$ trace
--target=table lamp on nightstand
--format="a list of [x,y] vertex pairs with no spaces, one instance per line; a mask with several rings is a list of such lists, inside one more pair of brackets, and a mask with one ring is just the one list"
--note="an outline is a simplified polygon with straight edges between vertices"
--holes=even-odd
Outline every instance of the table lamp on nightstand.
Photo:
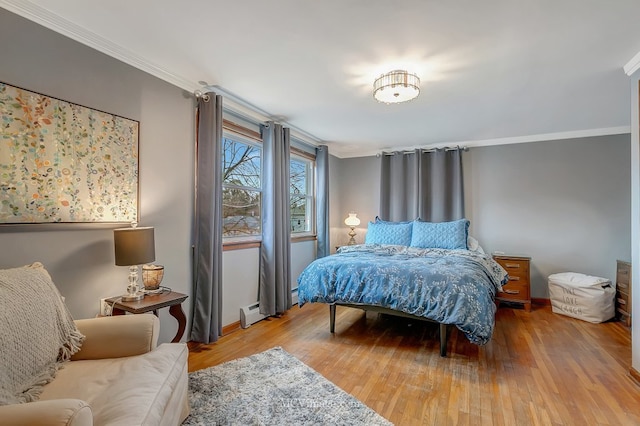
[[350,227],[350,232],[347,234],[351,237],[350,238],[347,244],[348,245],[355,245],[356,243],[355,239],[354,238],[356,234],[355,230],[353,229],[360,224],[360,220],[361,219],[357,218],[357,214],[353,212],[351,212],[347,218],[345,220],[345,224]]
[[131,228],[114,229],[115,264],[119,266],[129,266],[129,283],[127,289],[127,293],[121,297],[121,300],[127,302],[138,301],[144,298],[144,292],[139,291],[138,280],[138,265],[153,262],[155,258],[154,227],[142,227],[138,228],[134,222]]

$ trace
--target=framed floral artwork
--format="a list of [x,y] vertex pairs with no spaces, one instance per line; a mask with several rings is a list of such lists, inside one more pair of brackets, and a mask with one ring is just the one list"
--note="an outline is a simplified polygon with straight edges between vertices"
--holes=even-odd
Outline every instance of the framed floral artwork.
[[138,176],[139,122],[30,91],[0,82],[0,225],[65,223],[69,224],[128,223],[138,220]]

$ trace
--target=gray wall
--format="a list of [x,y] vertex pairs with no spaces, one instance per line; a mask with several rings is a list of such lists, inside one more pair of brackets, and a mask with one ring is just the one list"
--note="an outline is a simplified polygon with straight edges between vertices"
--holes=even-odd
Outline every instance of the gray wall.
[[[574,271],[615,279],[616,259],[630,260],[630,135],[620,135],[582,139],[472,148],[464,156],[466,215],[471,221],[470,233],[476,237],[487,253],[497,250],[513,254],[525,254],[532,257],[532,297],[548,298],[546,277],[553,272]],[[339,213],[345,217],[350,209],[356,211],[362,219],[370,220],[378,214],[380,165],[378,157],[340,159],[340,191],[332,197],[340,199],[343,210]],[[342,233],[346,234],[347,228],[342,224]]]
[[[8,42],[0,43],[0,81],[76,103],[140,121],[140,163],[141,225],[155,227],[156,249],[156,263],[165,265],[164,284],[184,293],[190,293],[190,231],[192,198],[191,193],[193,170],[193,99],[181,90],[156,78],[0,8],[0,39]],[[54,225],[45,231],[8,232],[0,229],[0,267],[14,267],[41,260],[51,274],[75,318],[94,317],[99,310],[99,299],[124,293],[127,285],[128,268],[114,266],[112,229],[60,230]],[[161,341],[171,340],[177,328],[175,321],[164,308],[161,312]],[[184,302],[184,307],[188,317],[190,303]]]
[[[14,40],[10,43],[0,43],[0,81],[76,103],[140,121],[140,167],[141,225],[155,227],[156,263],[165,265],[163,284],[191,296],[191,232],[194,149],[194,102],[191,95],[174,86],[0,8],[0,40]],[[0,268],[14,267],[37,261],[42,262],[51,274],[75,318],[93,317],[99,312],[99,299],[125,293],[129,268],[114,266],[112,229],[94,229],[58,230],[54,224],[47,230],[28,231],[0,229]],[[239,321],[239,307],[257,301],[259,249],[227,251],[223,255],[223,326]],[[303,268],[315,258],[315,241],[305,241],[294,244],[292,259],[292,279],[296,279]],[[161,341],[171,341],[177,329],[176,322],[164,308],[161,312]],[[191,298],[182,305],[190,319]]]

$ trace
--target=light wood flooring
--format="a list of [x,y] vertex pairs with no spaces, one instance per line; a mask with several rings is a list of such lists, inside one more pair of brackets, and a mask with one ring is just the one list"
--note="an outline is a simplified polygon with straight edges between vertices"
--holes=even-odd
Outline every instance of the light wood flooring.
[[246,329],[233,332],[211,345],[190,344],[189,370],[193,371],[280,346],[331,381],[397,425],[640,425],[640,387],[629,375],[631,358],[630,330],[617,322],[592,324],[552,313],[549,306],[534,306],[530,313],[514,308],[500,307],[496,316],[496,325],[492,341],[481,348],[472,344],[455,328],[450,329],[447,358],[439,357],[437,325],[395,317],[384,316],[346,307],[337,307],[335,336],[329,333],[329,306],[321,304],[308,304],[299,309],[296,305],[282,317],[266,319]]

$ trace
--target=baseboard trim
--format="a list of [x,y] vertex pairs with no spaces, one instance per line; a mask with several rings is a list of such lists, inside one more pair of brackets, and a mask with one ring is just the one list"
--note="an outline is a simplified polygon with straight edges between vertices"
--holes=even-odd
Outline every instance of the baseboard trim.
[[225,336],[233,332],[241,329],[241,324],[239,320],[235,322],[222,327],[222,335]]
[[634,380],[637,385],[640,386],[640,372],[639,372],[632,367],[630,367],[629,373]]
[[531,300],[532,304],[544,306],[551,306],[551,302],[550,299],[546,298],[532,298]]

